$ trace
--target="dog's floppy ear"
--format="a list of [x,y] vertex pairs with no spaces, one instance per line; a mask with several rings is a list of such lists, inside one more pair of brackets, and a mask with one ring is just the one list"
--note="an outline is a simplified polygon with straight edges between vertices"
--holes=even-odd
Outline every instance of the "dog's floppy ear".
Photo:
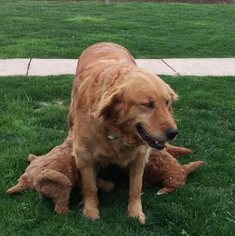
[[95,118],[103,116],[105,120],[113,120],[113,121],[117,119],[120,112],[124,105],[123,98],[123,91],[121,88],[111,94],[105,93],[104,93],[93,114]]
[[171,98],[171,100],[172,102],[177,100],[178,98],[178,96],[170,86],[168,83],[167,85]]

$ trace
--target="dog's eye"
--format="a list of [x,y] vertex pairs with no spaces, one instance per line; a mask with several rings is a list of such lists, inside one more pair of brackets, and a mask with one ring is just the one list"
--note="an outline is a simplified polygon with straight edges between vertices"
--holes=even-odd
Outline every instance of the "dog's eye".
[[152,100],[151,102],[141,104],[144,106],[151,109],[155,108],[155,104]]
[[166,102],[166,106],[167,106],[170,112],[172,112],[172,109],[170,100],[167,100]]

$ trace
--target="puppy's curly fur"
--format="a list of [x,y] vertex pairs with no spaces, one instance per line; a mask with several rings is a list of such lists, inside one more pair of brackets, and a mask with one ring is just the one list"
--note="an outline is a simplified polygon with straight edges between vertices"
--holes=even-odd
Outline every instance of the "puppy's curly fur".
[[[68,137],[62,144],[57,146],[48,153],[44,155],[38,157],[32,154],[29,155],[28,159],[31,163],[26,169],[23,175],[19,179],[18,184],[7,190],[7,193],[10,194],[21,192],[27,189],[34,189],[38,192],[41,197],[46,196],[52,198],[55,204],[55,211],[60,214],[65,214],[70,212],[68,205],[69,205],[69,200],[72,189],[76,185],[80,185],[81,181],[80,179],[80,175],[77,169],[75,161],[72,155],[72,137],[70,133]],[[100,189],[107,192],[113,189],[114,185],[112,182],[101,180],[103,179],[97,178],[97,184]]]
[[[34,155],[30,154],[28,159],[31,163],[26,169],[24,174],[20,177],[17,185],[7,190],[7,194],[11,194],[21,192],[29,188],[34,189],[42,196],[44,195],[53,198],[55,205],[55,211],[61,214],[65,214],[69,212],[69,199],[72,188],[76,185],[80,186],[81,184],[80,175],[75,163],[75,161],[72,155],[72,137],[70,133],[68,137],[62,144],[57,146],[45,155],[38,157]],[[143,181],[145,186],[150,186],[162,184],[164,187],[159,190],[158,195],[173,192],[177,187],[182,187],[186,184],[187,175],[196,169],[200,166],[205,164],[205,162],[201,161],[192,162],[186,165],[180,165],[176,159],[177,158],[183,155],[192,154],[191,150],[186,148],[174,146],[167,144],[164,150],[160,151],[151,151],[148,162],[145,168]],[[111,182],[98,178],[97,181],[98,188],[106,192],[111,191],[115,185]]]
[[154,185],[161,184],[163,187],[158,191],[157,195],[165,194],[173,191],[180,187],[184,186],[186,182],[188,174],[190,173],[199,167],[206,163],[203,161],[199,161],[188,163],[190,164],[182,165],[175,159],[183,155],[191,154],[193,152],[189,149],[180,147],[173,146],[168,144],[164,150],[160,151],[155,151],[153,150],[150,154],[148,162],[145,168],[144,177],[144,184],[148,186],[152,186]]

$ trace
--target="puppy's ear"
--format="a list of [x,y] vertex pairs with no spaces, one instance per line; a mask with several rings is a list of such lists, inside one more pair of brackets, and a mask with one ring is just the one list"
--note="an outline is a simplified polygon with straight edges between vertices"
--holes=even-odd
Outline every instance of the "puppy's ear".
[[171,85],[167,84],[167,87],[171,97],[171,101],[173,102],[177,100],[178,98],[178,96],[170,86]]
[[118,89],[117,91],[111,94],[107,94],[107,93],[102,96],[101,100],[96,108],[94,114],[93,112],[95,118],[103,116],[105,120],[113,120],[111,121],[118,119],[120,111],[122,110],[124,106],[123,97],[123,93],[122,89]]

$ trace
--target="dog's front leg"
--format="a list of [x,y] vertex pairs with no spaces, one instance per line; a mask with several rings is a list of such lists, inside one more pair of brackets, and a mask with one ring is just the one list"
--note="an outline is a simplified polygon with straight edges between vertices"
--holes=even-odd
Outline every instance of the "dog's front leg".
[[97,195],[96,173],[96,169],[93,163],[89,162],[87,162],[85,166],[82,168],[80,170],[82,181],[83,200],[84,204],[83,214],[87,217],[91,218],[92,219],[98,219],[99,217],[99,211],[98,207],[99,203]]
[[130,162],[129,177],[129,199],[128,212],[129,216],[133,217],[138,218],[141,224],[145,224],[145,215],[142,210],[141,195],[142,185],[142,181],[144,169],[146,161],[144,157],[140,156],[135,159],[131,164]]

